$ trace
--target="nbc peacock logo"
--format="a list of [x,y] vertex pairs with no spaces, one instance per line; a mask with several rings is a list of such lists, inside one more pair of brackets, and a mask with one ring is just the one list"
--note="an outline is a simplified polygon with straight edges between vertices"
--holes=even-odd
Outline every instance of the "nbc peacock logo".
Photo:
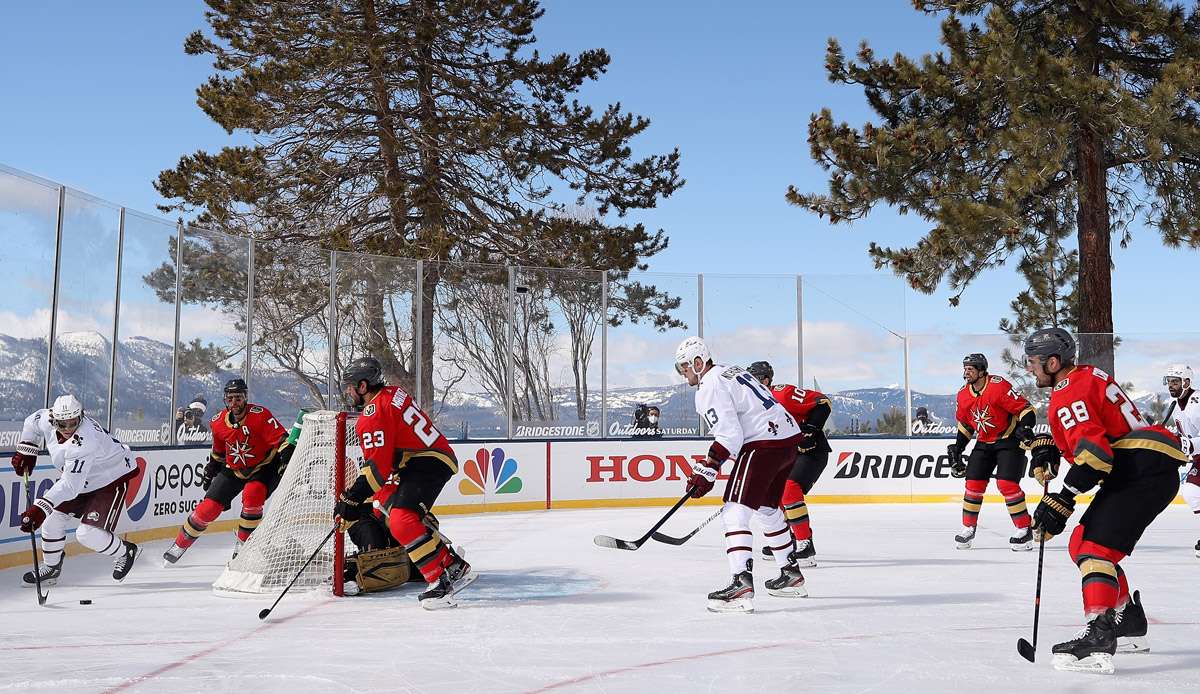
[[522,479],[517,475],[518,463],[515,459],[507,457],[503,448],[498,447],[493,449],[479,448],[474,457],[466,462],[463,468],[465,478],[459,481],[459,491],[464,495],[480,495],[485,493],[489,472],[492,479],[492,491],[496,494],[512,494],[520,492],[523,487]]

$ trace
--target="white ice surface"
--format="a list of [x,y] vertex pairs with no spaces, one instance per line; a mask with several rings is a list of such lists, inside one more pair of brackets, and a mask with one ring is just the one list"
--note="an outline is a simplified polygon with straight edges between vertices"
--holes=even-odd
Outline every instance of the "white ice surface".
[[[110,559],[93,555],[70,557],[46,607],[37,607],[33,590],[18,586],[21,570],[0,571],[0,608],[4,630],[0,656],[0,692],[537,692],[913,692],[975,694],[982,692],[1184,692],[1200,687],[1200,602],[1195,599],[1200,560],[1192,555],[1200,523],[1185,507],[1173,505],[1152,525],[1134,556],[1123,563],[1150,616],[1151,654],[1117,655],[1115,677],[1057,672],[1049,664],[1049,645],[1072,636],[1082,620],[1078,575],[1059,537],[1047,546],[1038,662],[1030,665],[1015,653],[1017,638],[1030,638],[1037,553],[1008,550],[1011,527],[1001,504],[985,504],[975,550],[955,550],[952,538],[961,523],[957,505],[811,505],[820,566],[805,570],[811,598],[787,599],[768,596],[761,582],[778,574],[773,565],[756,559],[758,591],[753,616],[707,613],[704,594],[729,582],[719,521],[680,548],[651,542],[634,552],[598,548],[591,541],[596,533],[636,539],[660,516],[662,509],[573,510],[444,518],[443,529],[467,551],[480,579],[462,595],[459,609],[428,613],[416,605],[417,587],[373,597],[335,599],[325,594],[288,595],[265,623],[256,616],[275,596],[239,600],[216,597],[209,590],[232,546],[232,535],[204,536],[175,568],[160,567],[166,541],[150,543],[124,584],[112,583]],[[713,511],[712,506],[683,509],[664,529],[682,535]]]

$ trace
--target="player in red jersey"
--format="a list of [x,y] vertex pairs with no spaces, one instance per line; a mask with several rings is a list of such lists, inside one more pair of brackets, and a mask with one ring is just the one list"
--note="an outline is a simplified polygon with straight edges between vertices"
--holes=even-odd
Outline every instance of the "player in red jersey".
[[1043,539],[1062,533],[1075,507],[1076,496],[1102,485],[1071,535],[1068,550],[1081,572],[1084,613],[1089,622],[1076,638],[1052,647],[1056,669],[1112,673],[1112,654],[1148,650],[1145,638],[1148,624],[1137,592],[1130,593],[1127,576],[1118,563],[1131,553],[1146,528],[1171,502],[1179,489],[1178,466],[1187,462],[1177,437],[1162,426],[1149,426],[1112,376],[1097,367],[1075,363],[1075,342],[1069,333],[1059,327],[1035,331],[1025,341],[1026,369],[1036,377],[1038,387],[1053,389],[1047,411],[1052,437],[1039,437],[1030,444],[1034,471],[1053,473],[1062,455],[1071,464],[1060,491],[1047,494],[1034,512],[1033,527]]
[[748,373],[770,388],[771,394],[799,424],[804,437],[784,488],[782,498],[783,510],[793,538],[781,538],[776,546],[763,546],[763,556],[769,558],[777,551],[796,553],[798,565],[802,567],[816,567],[816,558],[808,510],[805,498],[827,465],[831,450],[823,428],[831,413],[830,399],[818,391],[802,389],[790,384],[773,385],[773,367],[767,361],[756,361],[747,368]]
[[346,369],[341,378],[347,399],[362,413],[356,423],[356,432],[363,451],[364,464],[356,481],[341,495],[334,512],[342,521],[355,522],[373,509],[368,501],[373,498],[382,506],[390,533],[405,549],[409,558],[422,574],[430,587],[418,597],[423,608],[432,609],[455,606],[453,596],[476,578],[468,563],[447,548],[435,525],[425,520],[444,486],[458,470],[457,460],[449,443],[407,392],[398,387],[385,385],[380,364],[373,356],[354,360]]
[[164,554],[164,565],[174,564],[222,512],[230,508],[232,500],[241,492],[242,508],[233,557],[262,520],[265,502],[278,484],[294,450],[288,439],[288,433],[267,408],[247,402],[248,387],[244,380],[236,378],[228,381],[224,388],[225,408],[211,418],[213,439],[212,449],[201,480],[201,486],[206,492],[205,497],[182,525],[174,543]]
[[[1020,481],[1025,472],[1026,456],[1020,445],[1022,441],[1032,440],[1035,413],[1029,402],[1015,391],[1011,383],[1002,377],[989,375],[987,358],[982,354],[974,353],[963,358],[963,378],[965,383],[957,395],[956,417],[958,428],[956,441],[948,446],[952,477],[966,477],[962,511],[963,528],[955,538],[957,549],[971,548],[977,530],[978,518],[990,478],[995,471],[997,487],[1004,498],[1016,532],[1009,539],[1011,550],[1016,551],[1032,549],[1033,541],[1029,515]],[[962,461],[964,448],[973,436],[976,442],[966,464]]]

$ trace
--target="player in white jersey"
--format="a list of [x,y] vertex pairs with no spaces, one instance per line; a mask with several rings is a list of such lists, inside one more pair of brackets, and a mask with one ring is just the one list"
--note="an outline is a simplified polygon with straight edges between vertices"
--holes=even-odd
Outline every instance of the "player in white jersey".
[[[1192,370],[1189,365],[1175,364],[1167,368],[1163,381],[1173,399],[1169,425],[1180,437],[1182,450],[1192,461],[1184,476],[1180,492],[1194,513],[1200,515],[1200,443],[1200,395],[1192,387]],[[1200,540],[1195,545],[1196,556],[1200,558]]]
[[[113,437],[94,419],[84,414],[82,404],[70,394],[58,397],[51,408],[38,410],[26,418],[12,466],[19,476],[32,472],[39,451],[44,445],[55,467],[60,470],[60,478],[21,515],[21,531],[31,533],[41,529],[44,563],[41,568],[41,584],[54,585],[61,574],[69,515],[81,520],[75,536],[81,544],[99,553],[114,557],[113,579],[124,580],[136,558],[137,546],[116,536],[113,531],[124,512],[124,502],[129,482],[138,474],[137,465],[129,459],[130,449]],[[23,576],[24,585],[35,585],[37,579],[31,571]]]
[[[722,515],[726,533],[727,556],[733,579],[728,587],[708,594],[708,610],[715,612],[752,612],[754,594],[751,520],[758,522],[768,544],[777,545],[790,540],[791,534],[780,506],[782,493],[803,435],[798,424],[759,381],[739,366],[715,365],[702,338],[690,336],[678,346],[675,359],[676,369],[696,389],[695,408],[707,424],[714,439],[703,464],[695,466],[687,488],[693,497],[701,497],[711,490],[725,460],[734,460],[726,485]],[[807,597],[794,545],[792,551],[773,554],[781,576],[764,582],[769,594],[782,597]]]

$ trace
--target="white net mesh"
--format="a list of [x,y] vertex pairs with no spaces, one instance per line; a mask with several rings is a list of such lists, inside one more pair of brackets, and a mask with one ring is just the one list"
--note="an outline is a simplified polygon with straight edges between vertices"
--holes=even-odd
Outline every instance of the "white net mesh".
[[[338,461],[342,460],[346,471],[342,479],[352,481],[357,475],[355,462],[344,453],[344,447],[339,453],[336,435],[338,412],[318,411],[303,415],[301,434],[292,458],[277,488],[271,496],[262,522],[213,585],[214,593],[227,596],[256,595],[281,591],[296,574],[333,527],[333,510],[337,496],[334,490]],[[331,585],[334,572],[335,538],[331,538],[296,581],[292,591]],[[353,426],[348,417],[347,426]]]

